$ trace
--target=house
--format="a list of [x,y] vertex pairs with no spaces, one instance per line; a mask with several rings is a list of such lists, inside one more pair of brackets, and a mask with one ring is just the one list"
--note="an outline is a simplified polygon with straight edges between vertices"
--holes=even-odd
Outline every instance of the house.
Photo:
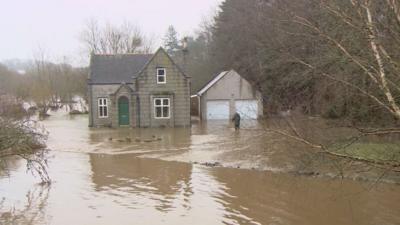
[[257,119],[263,115],[263,111],[262,96],[260,92],[238,73],[233,70],[222,72],[205,85],[197,94],[191,97],[193,102],[197,102],[199,111],[200,118],[204,120],[226,120],[232,118],[236,111],[240,114],[242,119]]
[[89,111],[89,126],[94,127],[104,126],[115,127],[183,127],[190,126],[190,79],[168,55],[163,48],[159,48],[154,54],[132,54],[100,55],[92,54],[90,62],[90,67],[88,81]]

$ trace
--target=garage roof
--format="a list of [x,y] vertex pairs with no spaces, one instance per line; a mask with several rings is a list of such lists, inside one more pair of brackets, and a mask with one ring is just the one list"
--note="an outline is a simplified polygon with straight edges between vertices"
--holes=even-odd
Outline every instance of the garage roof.
[[199,96],[201,96],[203,94],[216,83],[227,74],[232,71],[232,70],[230,71],[224,71],[222,72],[218,75],[205,86],[196,94]]

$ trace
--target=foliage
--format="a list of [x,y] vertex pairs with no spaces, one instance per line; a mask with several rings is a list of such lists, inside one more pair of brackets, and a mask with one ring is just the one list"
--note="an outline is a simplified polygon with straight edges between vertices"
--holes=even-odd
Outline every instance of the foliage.
[[[303,112],[309,114],[317,114],[336,117],[345,117],[364,122],[382,120],[392,123],[398,113],[397,106],[400,98],[398,62],[398,55],[400,27],[397,8],[396,1],[363,1],[344,1],[302,0],[293,2],[288,0],[270,1],[251,0],[247,1],[235,0],[228,0],[223,2],[213,25],[210,29],[212,36],[208,53],[214,72],[231,69],[235,69],[262,91],[269,110],[275,112],[292,108],[298,108]],[[374,43],[379,47],[377,51],[372,47]],[[367,8],[371,15],[371,21],[369,21]],[[205,64],[202,68],[209,68],[210,64]]]
[[0,95],[8,93],[14,96],[19,96],[23,98],[24,98],[30,95],[29,94],[26,88],[25,84],[29,82],[25,82],[22,75],[17,73],[18,72],[9,69],[4,65],[0,64]]
[[46,155],[45,142],[47,138],[47,132],[35,122],[28,120],[25,121],[1,118],[0,116],[0,166],[5,167],[7,158],[15,156],[25,159],[27,163],[27,168],[35,175],[37,173],[43,182],[49,182],[50,179],[47,173],[47,159]]
[[[0,65],[0,87],[3,95],[7,94],[8,96],[17,98],[17,102],[34,102],[38,107],[42,115],[46,115],[48,110],[52,107],[65,103],[67,104],[72,102],[75,95],[86,99],[86,90],[87,68],[75,68],[65,63],[59,64],[50,63],[45,59],[39,57],[35,61],[34,65],[30,68],[28,68],[25,74],[20,74],[16,72],[8,70],[5,66]],[[5,107],[3,102],[3,107],[9,111],[17,107],[17,105]]]
[[163,39],[163,46],[169,55],[173,56],[180,48],[179,42],[178,39],[178,34],[174,27],[175,26],[170,25]]
[[211,80],[216,73],[214,65],[209,55],[209,44],[206,38],[203,34],[199,34],[196,38],[190,37],[187,38],[188,47],[188,51],[186,63],[186,68],[188,73],[191,77],[191,84],[192,82],[191,90],[193,94],[197,93],[205,84]]

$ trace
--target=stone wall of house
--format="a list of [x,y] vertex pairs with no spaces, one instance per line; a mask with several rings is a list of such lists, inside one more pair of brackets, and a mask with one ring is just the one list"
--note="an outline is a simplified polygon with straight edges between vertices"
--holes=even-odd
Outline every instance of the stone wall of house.
[[[185,77],[181,71],[174,64],[164,51],[160,50],[149,63],[142,73],[137,79],[136,87],[139,95],[140,115],[139,121],[140,123],[140,127],[171,127],[178,126],[183,127],[190,126],[190,78]],[[170,118],[166,119],[155,119],[154,102],[155,97],[163,97],[170,98]],[[166,69],[166,84],[158,84],[157,81],[156,70],[161,67]]]
[[[163,50],[159,50],[154,57],[148,64],[140,76],[134,79],[129,87],[123,84],[98,84],[88,85],[89,107],[89,126],[99,127],[104,126],[115,127],[119,127],[118,104],[118,99],[122,96],[128,97],[129,101],[130,126],[135,127],[176,127],[174,126],[185,127],[190,126],[190,78],[184,76],[184,75]],[[155,118],[154,102],[154,98],[170,98],[170,118],[160,119]],[[98,101],[99,98],[106,98],[108,102],[108,118],[99,118]],[[157,84],[156,70],[161,67],[166,69],[166,84]]]
[[[89,102],[89,126],[99,127],[103,126],[116,127],[118,126],[118,98],[121,96],[126,96],[130,101],[130,120],[133,127],[136,123],[135,110],[131,108],[136,102],[136,98],[132,98],[131,94],[125,88],[121,88],[119,92],[115,93],[121,86],[121,84],[98,84],[94,85],[89,85],[88,89],[90,101]],[[98,108],[98,98],[106,98],[108,103],[108,118],[100,118]],[[130,86],[131,88],[134,86]]]
[[136,127],[137,125],[137,96],[132,93],[133,90],[131,86],[128,87],[127,85],[122,85],[116,92],[116,93],[111,95],[110,97],[112,105],[111,106],[110,110],[112,110],[111,116],[112,122],[112,127],[119,127],[118,103],[118,100],[122,97],[126,97],[128,98],[129,106],[129,118],[130,126],[132,127]]

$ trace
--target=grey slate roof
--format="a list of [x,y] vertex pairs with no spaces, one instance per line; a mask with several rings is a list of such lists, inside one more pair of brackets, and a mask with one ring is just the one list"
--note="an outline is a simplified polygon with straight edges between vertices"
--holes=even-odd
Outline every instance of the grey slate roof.
[[138,74],[146,64],[153,56],[153,54],[118,54],[114,55],[91,55],[90,72],[90,84],[105,84],[128,83],[132,83],[132,77],[138,76]]

